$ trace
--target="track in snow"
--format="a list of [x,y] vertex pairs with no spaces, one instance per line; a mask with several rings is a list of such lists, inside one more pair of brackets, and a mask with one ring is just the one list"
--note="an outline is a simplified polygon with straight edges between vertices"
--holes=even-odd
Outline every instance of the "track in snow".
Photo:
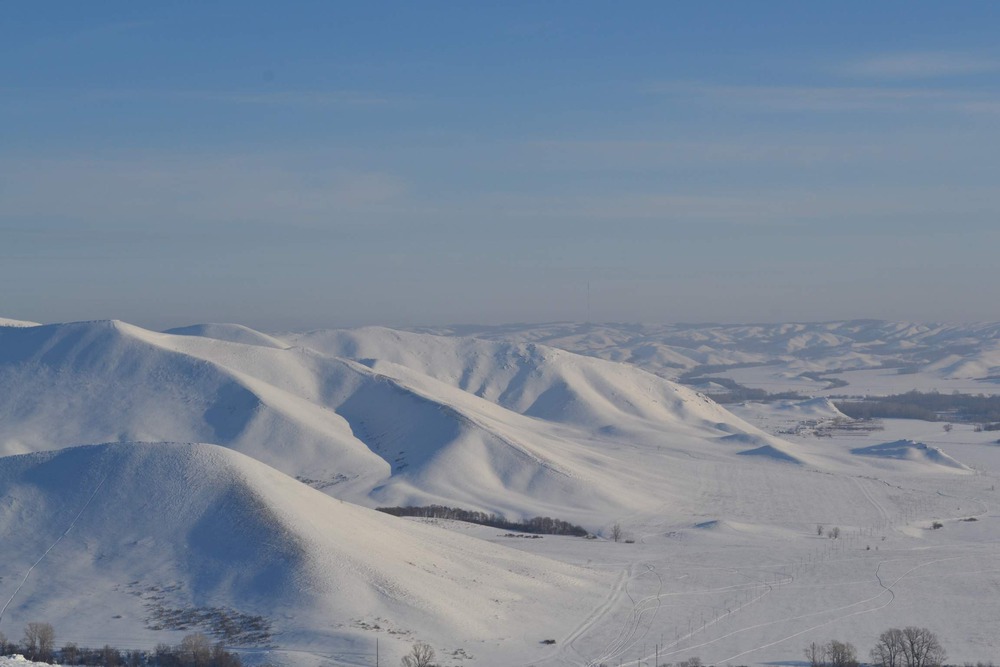
[[41,555],[27,570],[22,580],[15,589],[7,601],[0,610],[0,623],[2,623],[4,613],[27,581],[30,575],[35,568],[72,529],[96,496],[100,488],[106,483],[107,475],[97,485],[84,505],[66,529]]

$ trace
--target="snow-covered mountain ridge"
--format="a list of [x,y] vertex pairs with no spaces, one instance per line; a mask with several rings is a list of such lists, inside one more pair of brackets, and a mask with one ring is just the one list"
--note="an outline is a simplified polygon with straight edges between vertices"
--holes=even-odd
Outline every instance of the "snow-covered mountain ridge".
[[[671,379],[698,368],[717,373],[725,366],[762,366],[725,374],[747,384],[772,391],[797,390],[810,394],[825,389],[826,381],[801,376],[805,373],[837,377],[849,383],[836,391],[862,394],[865,388],[880,394],[895,386],[892,382],[872,383],[858,371],[880,371],[887,375],[903,373],[925,378],[925,382],[914,385],[920,388],[960,389],[964,391],[1000,393],[1000,323],[951,324],[898,322],[875,320],[853,320],[832,322],[765,324],[694,324],[690,325],[553,323],[536,325],[470,326],[423,328],[418,331],[495,340],[537,343],[606,359],[625,361]],[[965,381],[952,386],[947,381]]]
[[177,334],[152,332],[118,321],[106,321],[0,329],[0,452],[12,454],[106,441],[178,441],[214,443],[230,447],[341,497],[370,505],[451,504],[518,516],[553,515],[596,528],[623,511],[649,510],[650,500],[621,478],[607,448],[629,446],[675,450],[698,446],[705,456],[726,456],[733,448],[720,440],[735,433],[752,436],[754,445],[771,438],[693,391],[635,368],[532,344],[510,344],[397,332],[381,329],[286,337],[285,342],[225,324]]

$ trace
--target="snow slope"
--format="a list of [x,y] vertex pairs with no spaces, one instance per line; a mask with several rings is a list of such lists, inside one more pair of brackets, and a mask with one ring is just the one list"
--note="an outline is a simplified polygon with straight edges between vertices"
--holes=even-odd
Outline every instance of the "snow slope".
[[163,333],[177,335],[196,336],[230,342],[276,348],[287,347],[276,339],[268,335],[249,328],[243,325],[228,323],[208,323],[170,329]]
[[[288,348],[241,328],[214,325],[188,330],[187,336],[152,332],[122,322],[101,321],[0,330],[0,452],[12,454],[106,441],[198,441],[228,446],[345,499],[371,505],[444,504],[504,513],[515,519],[547,514],[597,529],[624,512],[649,511],[677,492],[676,471],[615,454],[632,449],[659,457],[665,450],[683,458],[692,447],[706,457],[732,457],[740,450],[720,438],[739,433],[789,449],[695,392],[634,368],[535,345],[522,346],[376,330],[331,335],[347,340],[334,346],[293,340]],[[661,488],[663,496],[651,497],[638,481]],[[789,455],[806,461],[808,453]]]
[[540,419],[595,428],[608,425],[621,425],[635,419],[662,423],[682,428],[703,428],[734,419],[731,415],[709,400],[684,387],[663,380],[631,365],[584,357],[554,348],[535,344],[518,344],[420,334],[372,327],[358,330],[332,330],[282,336],[288,343],[309,348],[328,355],[359,360],[378,371],[392,375],[396,366],[436,379],[513,411]]
[[[213,349],[251,367],[259,358],[261,373],[283,376],[284,385],[310,381],[309,371],[294,363],[267,364],[280,350],[149,332],[121,322],[107,321],[0,330],[0,453],[18,453],[58,448],[68,445],[112,441],[195,441],[225,444],[295,475],[303,470],[320,471],[335,457],[346,469],[377,475],[386,465],[353,437],[349,426],[341,417],[295,394],[212,361]],[[189,342],[203,354],[187,354],[172,342]]]
[[964,354],[951,354],[942,359],[927,366],[927,371],[947,379],[961,379],[1000,378],[1000,343],[990,341],[992,343]]
[[[596,605],[603,594],[599,574],[338,501],[239,453],[213,445],[119,443],[0,458],[0,533],[18,540],[5,539],[0,564],[0,604],[7,603],[0,628],[13,636],[26,622],[42,618],[61,629],[60,640],[100,646],[107,642],[123,647],[178,640],[181,634],[154,630],[157,610],[222,607],[269,619],[269,636],[258,644],[279,644],[283,650],[323,651],[332,646],[346,652],[372,649],[378,635],[384,657],[403,653],[415,638],[453,646],[470,646],[485,639],[500,642],[513,657],[532,645],[519,635],[529,626],[539,639],[564,632],[571,621],[566,612],[583,602]],[[380,623],[382,633],[366,629]]]
[[835,405],[829,398],[819,397],[800,401],[778,401],[773,403],[774,409],[785,416],[803,419],[843,419],[847,418]]
[[904,461],[926,466],[934,466],[959,471],[970,471],[969,467],[960,463],[950,456],[944,453],[940,448],[906,439],[852,449],[852,453],[861,456],[871,457],[893,461]]

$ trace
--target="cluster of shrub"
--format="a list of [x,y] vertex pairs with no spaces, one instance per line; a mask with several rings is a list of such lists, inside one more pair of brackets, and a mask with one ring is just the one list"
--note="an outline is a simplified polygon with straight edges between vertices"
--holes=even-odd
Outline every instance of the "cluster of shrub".
[[1000,396],[977,395],[956,393],[946,394],[932,391],[927,393],[913,391],[902,394],[869,398],[862,401],[836,401],[836,407],[847,416],[857,419],[894,418],[934,421],[952,420],[983,424],[992,427],[983,430],[991,430],[994,425],[1000,428],[1000,399]]
[[0,655],[22,654],[29,660],[36,662],[56,663],[64,665],[84,665],[92,667],[243,667],[238,655],[226,650],[221,642],[213,644],[205,634],[197,633],[186,635],[179,645],[173,646],[161,643],[153,651],[135,650],[120,650],[109,645],[99,649],[80,647],[70,641],[60,649],[56,649],[54,628],[50,623],[32,622],[25,627],[24,636],[20,643],[10,641],[0,632]]
[[[940,667],[944,662],[946,654],[935,634],[929,629],[909,626],[902,629],[894,628],[887,630],[880,635],[875,646],[869,652],[870,664],[876,667]],[[859,667],[856,648],[850,643],[833,640],[825,644],[812,643],[803,651],[811,667]]]
[[376,508],[380,511],[398,517],[415,517],[449,519],[473,523],[501,529],[535,534],[566,535],[584,537],[589,534],[584,528],[561,520],[548,517],[535,517],[524,522],[513,522],[498,514],[436,505],[428,506],[384,507]]

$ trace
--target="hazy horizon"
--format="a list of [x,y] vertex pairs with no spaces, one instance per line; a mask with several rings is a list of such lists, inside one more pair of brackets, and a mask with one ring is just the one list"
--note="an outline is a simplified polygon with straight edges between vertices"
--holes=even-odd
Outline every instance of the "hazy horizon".
[[0,53],[11,66],[0,73],[0,121],[6,129],[0,168],[0,316],[46,322],[113,317],[156,329],[223,320],[270,331],[367,325],[412,326],[522,322],[808,322],[866,318],[928,322],[1000,321],[999,263],[1000,195],[994,172],[1000,129],[1000,7],[992,3],[678,4],[516,3],[499,6],[434,3],[296,4],[294,11],[259,3],[151,6],[120,2],[93,7],[69,3],[12,5],[0,27]]

